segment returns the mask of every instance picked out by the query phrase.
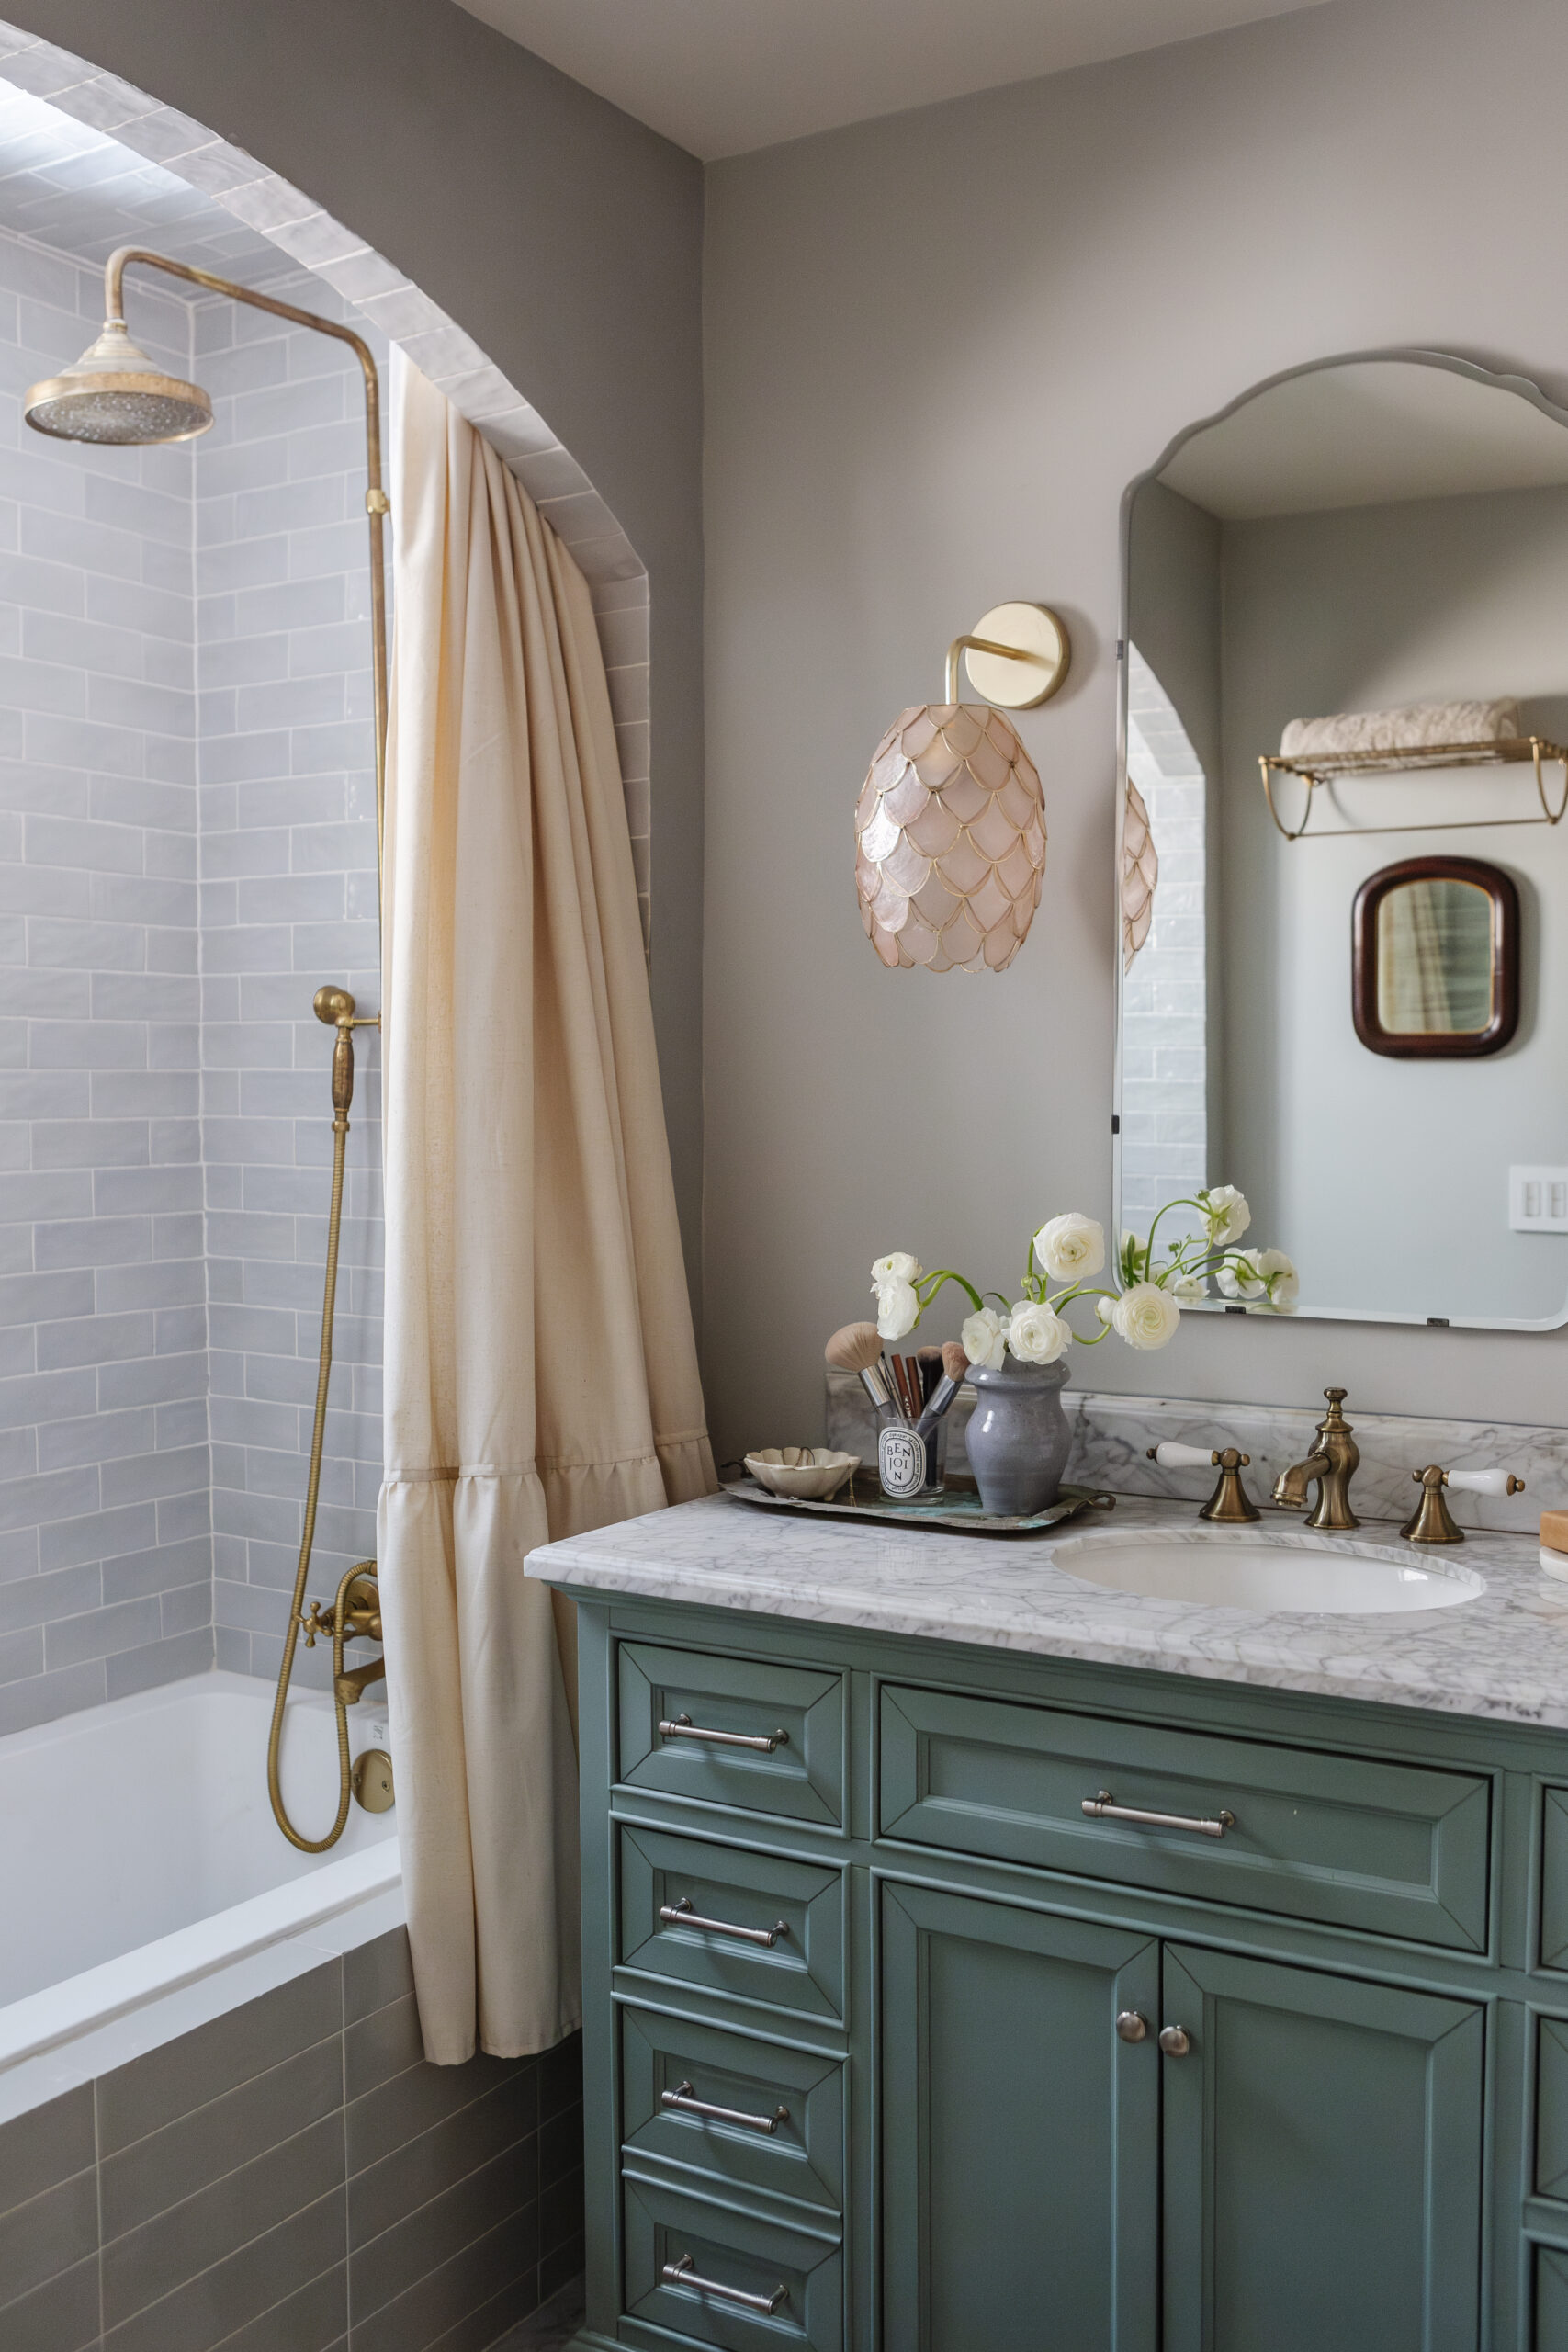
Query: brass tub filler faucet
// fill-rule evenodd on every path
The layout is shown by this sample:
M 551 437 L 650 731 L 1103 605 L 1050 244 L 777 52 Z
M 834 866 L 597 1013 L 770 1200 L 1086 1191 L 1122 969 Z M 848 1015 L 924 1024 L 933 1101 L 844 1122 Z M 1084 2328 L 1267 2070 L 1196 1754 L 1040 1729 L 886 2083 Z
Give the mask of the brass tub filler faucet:
M 332 1062 L 333 1157 L 319 1370 L 301 1543 L 268 1741 L 268 1789 L 274 1815 L 284 1836 L 303 1852 L 321 1852 L 336 1842 L 347 1821 L 351 1792 L 368 1811 L 384 1812 L 393 1802 L 390 1758 L 381 1750 L 367 1750 L 352 1765 L 345 1712 L 385 1670 L 384 1659 L 345 1669 L 344 1643 L 353 1638 L 382 1638 L 375 1561 L 358 1562 L 342 1577 L 331 1610 L 304 1605 L 316 1522 L 330 1378 L 345 1152 L 354 1081 L 353 1029 L 379 1025 L 379 1015 L 358 1016 L 348 990 L 327 985 L 317 991 L 312 1010 L 335 1034 Z M 96 342 L 76 364 L 29 390 L 23 411 L 29 427 L 62 441 L 134 447 L 193 439 L 213 424 L 211 401 L 201 386 L 171 376 L 130 340 L 125 317 L 123 275 L 129 264 L 149 266 L 342 343 L 351 350 L 362 373 L 365 413 L 378 899 L 382 876 L 388 696 L 383 523 L 389 505 L 381 478 L 379 378 L 369 346 L 347 326 L 232 281 L 141 247 L 126 246 L 111 254 L 105 266 L 105 326 Z M 332 1636 L 339 1774 L 336 1816 L 324 1837 L 308 1838 L 290 1821 L 280 1787 L 280 1750 L 286 1704 L 299 1637 L 310 1647 L 326 1633 Z
M 1300 1510 L 1306 1502 L 1308 1486 L 1317 1484 L 1318 1498 L 1305 1523 L 1315 1532 L 1352 1532 L 1361 1523 L 1349 1504 L 1349 1485 L 1361 1458 L 1349 1424 L 1340 1409 L 1348 1391 L 1340 1387 L 1328 1387 L 1324 1392 L 1329 1410 L 1316 1430 L 1317 1444 L 1311 1455 L 1281 1471 L 1273 1488 L 1273 1502 L 1283 1510 Z

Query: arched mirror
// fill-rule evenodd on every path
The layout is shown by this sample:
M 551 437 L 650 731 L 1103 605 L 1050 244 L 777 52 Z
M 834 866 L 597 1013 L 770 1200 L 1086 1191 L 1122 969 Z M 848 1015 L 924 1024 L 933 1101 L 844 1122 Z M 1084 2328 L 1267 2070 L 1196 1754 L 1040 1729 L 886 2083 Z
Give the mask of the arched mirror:
M 1218 1182 L 1241 1187 L 1259 1233 L 1296 1261 L 1302 1315 L 1544 1329 L 1568 1321 L 1568 1218 L 1549 1214 L 1568 1190 L 1568 416 L 1525 380 L 1415 351 L 1327 360 L 1269 381 L 1180 435 L 1124 501 L 1119 865 L 1118 1225 L 1141 1233 L 1160 1203 Z

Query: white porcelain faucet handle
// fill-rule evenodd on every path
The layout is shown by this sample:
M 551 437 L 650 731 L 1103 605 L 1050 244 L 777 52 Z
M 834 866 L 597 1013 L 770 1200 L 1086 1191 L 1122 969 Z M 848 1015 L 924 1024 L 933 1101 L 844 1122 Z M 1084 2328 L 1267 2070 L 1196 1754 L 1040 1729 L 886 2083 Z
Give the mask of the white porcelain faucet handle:
M 1525 1482 L 1505 1468 L 1474 1471 L 1450 1471 L 1446 1482 L 1450 1490 L 1471 1492 L 1488 1497 L 1502 1498 L 1524 1491 Z
M 1163 1468 L 1212 1467 L 1218 1458 L 1212 1449 L 1201 1448 L 1168 1440 L 1149 1450 L 1153 1459 Z

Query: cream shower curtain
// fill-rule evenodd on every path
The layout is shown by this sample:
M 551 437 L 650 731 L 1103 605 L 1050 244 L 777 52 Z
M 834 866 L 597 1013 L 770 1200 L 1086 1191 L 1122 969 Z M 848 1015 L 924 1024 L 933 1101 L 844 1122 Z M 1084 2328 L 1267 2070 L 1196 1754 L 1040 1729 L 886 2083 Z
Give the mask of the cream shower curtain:
M 410 1931 L 426 2054 L 437 2064 L 543 2050 L 580 2021 L 577 1781 L 568 1690 L 575 1670 L 570 1611 L 522 1568 L 537 1544 L 702 1494 L 715 1485 L 682 1273 L 632 864 L 606 683 L 587 587 L 577 566 L 487 444 L 416 370 L 400 362 L 400 424 L 394 435 L 395 616 L 386 860 L 386 1473 L 378 1511 L 378 1559 Z

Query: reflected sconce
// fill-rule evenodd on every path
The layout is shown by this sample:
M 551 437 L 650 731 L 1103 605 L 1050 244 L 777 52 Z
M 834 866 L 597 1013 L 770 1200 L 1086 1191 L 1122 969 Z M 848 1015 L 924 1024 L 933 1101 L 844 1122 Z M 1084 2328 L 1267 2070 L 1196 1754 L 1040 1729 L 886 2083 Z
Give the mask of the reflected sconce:
M 1159 863 L 1150 830 L 1147 808 L 1131 776 L 1126 779 L 1122 859 L 1121 889 L 1123 975 L 1130 970 L 1136 956 L 1146 941 L 1152 926 Z
M 906 708 L 888 729 L 874 753 L 856 809 L 856 880 L 863 926 L 882 963 L 888 968 L 923 967 L 934 971 L 1003 971 L 1021 946 L 1039 900 L 1046 857 L 1046 828 L 1041 779 L 1004 711 L 1037 707 L 1056 692 L 1067 673 L 1071 647 L 1063 623 L 1043 605 L 1012 601 L 994 608 L 947 650 L 945 702 Z M 970 684 L 985 701 L 958 702 L 959 654 L 964 653 Z

